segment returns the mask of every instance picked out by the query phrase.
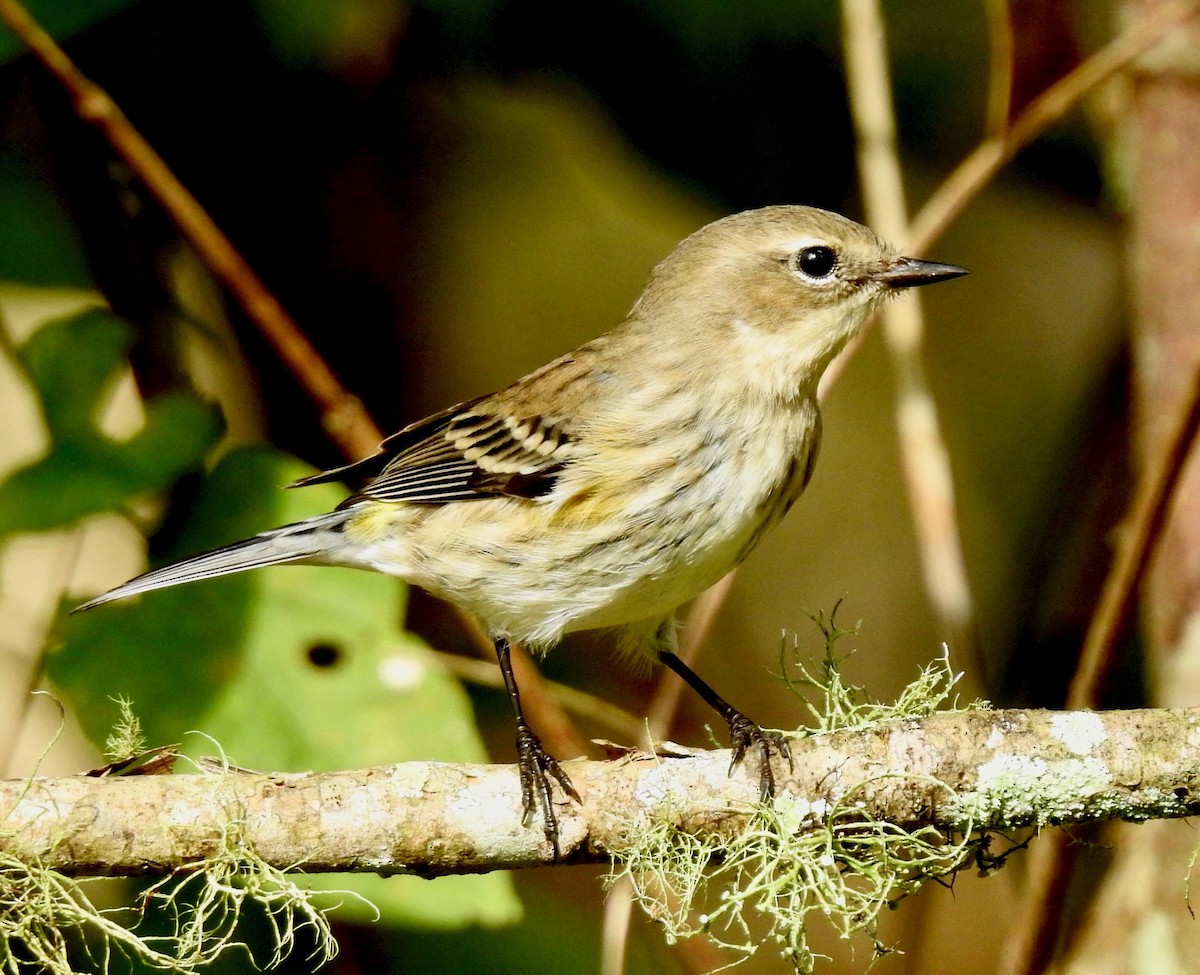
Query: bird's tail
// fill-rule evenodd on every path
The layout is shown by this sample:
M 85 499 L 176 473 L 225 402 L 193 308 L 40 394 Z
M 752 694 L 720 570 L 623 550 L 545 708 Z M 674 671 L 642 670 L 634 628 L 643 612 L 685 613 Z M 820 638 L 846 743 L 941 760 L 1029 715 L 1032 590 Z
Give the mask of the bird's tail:
M 339 548 L 341 530 L 351 511 L 343 509 L 311 518 L 226 545 L 145 573 L 76 607 L 72 613 L 85 611 L 105 603 L 148 591 L 219 576 L 259 567 L 290 563 L 330 562 L 329 553 Z

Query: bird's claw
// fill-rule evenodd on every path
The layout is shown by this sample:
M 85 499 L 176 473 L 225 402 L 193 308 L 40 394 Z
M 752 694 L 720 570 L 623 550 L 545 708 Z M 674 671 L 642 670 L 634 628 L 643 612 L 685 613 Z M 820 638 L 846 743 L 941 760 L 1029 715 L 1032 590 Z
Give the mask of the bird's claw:
M 554 757 L 547 752 L 538 737 L 526 725 L 519 725 L 516 743 L 523 809 L 523 825 L 528 826 L 532 821 L 535 809 L 541 812 L 546 838 L 552 846 L 554 860 L 559 859 L 561 850 L 559 840 L 560 836 L 558 822 L 553 806 L 553 794 L 551 779 L 557 782 L 565 794 L 577 803 L 581 801 L 579 794 Z
M 730 773 L 741 763 L 751 745 L 758 751 L 760 780 L 760 800 L 765 802 L 775 796 L 775 781 L 771 763 L 773 753 L 787 759 L 789 770 L 794 768 L 788 738 L 779 732 L 766 730 L 740 712 L 735 710 L 727 718 L 731 740 L 732 754 Z

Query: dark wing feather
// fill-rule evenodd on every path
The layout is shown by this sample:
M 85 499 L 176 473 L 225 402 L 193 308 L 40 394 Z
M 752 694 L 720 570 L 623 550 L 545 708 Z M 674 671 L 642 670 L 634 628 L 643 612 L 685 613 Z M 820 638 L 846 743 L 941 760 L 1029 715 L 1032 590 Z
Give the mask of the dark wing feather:
M 359 482 L 377 477 L 396 456 L 424 442 L 436 440 L 436 435 L 460 414 L 486 397 L 481 397 L 457 404 L 409 425 L 382 441 L 377 453 L 366 458 L 295 481 L 288 486 L 294 488 L 335 481 Z
M 518 418 L 488 409 L 489 404 L 485 398 L 461 404 L 412 425 L 385 440 L 378 455 L 299 481 L 295 486 L 351 478 L 373 478 L 356 494 L 345 501 L 344 506 L 364 500 L 435 504 L 482 499 L 502 495 L 535 499 L 551 491 L 557 476 L 574 452 L 574 445 L 554 420 L 540 417 Z

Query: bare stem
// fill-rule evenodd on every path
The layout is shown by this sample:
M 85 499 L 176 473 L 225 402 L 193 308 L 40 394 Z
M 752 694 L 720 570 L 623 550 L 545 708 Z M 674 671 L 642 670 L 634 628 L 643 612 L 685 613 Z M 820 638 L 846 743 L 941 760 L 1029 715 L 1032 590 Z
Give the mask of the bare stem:
M 898 437 L 927 592 L 945 635 L 959 651 L 975 658 L 972 601 L 960 539 L 950 463 L 924 367 L 922 354 L 924 323 L 917 292 L 884 308 L 882 324 L 896 379 L 896 417 Z M 851 109 L 857 134 L 860 176 L 869 222 L 884 236 L 898 243 L 908 241 L 909 229 L 901 169 L 898 158 L 884 25 L 877 0 L 842 0 L 844 41 Z
M 986 132 L 990 135 L 1001 134 L 1008 126 L 1011 109 L 1014 68 L 1014 40 L 1011 15 L 1008 0 L 985 0 L 984 7 L 987 18 L 990 53 L 989 67 Z

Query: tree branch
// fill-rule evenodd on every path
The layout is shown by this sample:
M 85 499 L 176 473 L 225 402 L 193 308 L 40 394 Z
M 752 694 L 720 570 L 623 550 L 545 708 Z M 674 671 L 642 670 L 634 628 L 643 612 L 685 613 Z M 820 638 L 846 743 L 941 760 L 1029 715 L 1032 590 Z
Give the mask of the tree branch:
M 186 775 L 46 778 L 0 782 L 0 851 L 72 875 L 160 875 L 211 856 L 234 822 L 246 843 L 269 864 L 315 872 L 348 871 L 437 875 L 545 865 L 551 861 L 540 827 L 523 828 L 516 770 L 510 766 L 415 763 L 342 772 L 269 775 L 230 771 Z M 1179 818 L 1200 812 L 1200 708 L 1102 712 L 960 711 L 805 738 L 793 743 L 794 768 L 781 759 L 774 772 L 781 791 L 813 811 L 852 804 L 863 816 L 907 826 L 931 824 L 956 831 L 1125 819 Z M 717 749 L 661 758 L 638 753 L 617 761 L 564 763 L 585 802 L 559 805 L 563 863 L 604 862 L 629 848 L 630 837 L 651 817 L 681 829 L 733 835 L 750 825 L 758 790 L 757 770 L 740 767 L 728 775 L 730 753 Z

